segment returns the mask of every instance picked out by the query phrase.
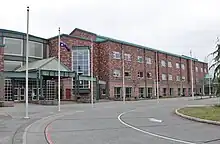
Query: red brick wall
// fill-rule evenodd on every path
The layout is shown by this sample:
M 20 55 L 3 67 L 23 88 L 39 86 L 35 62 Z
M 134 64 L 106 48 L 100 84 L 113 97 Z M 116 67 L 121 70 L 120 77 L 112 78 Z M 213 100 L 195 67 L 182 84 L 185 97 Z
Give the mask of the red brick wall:
M 4 70 L 4 47 L 0 45 L 0 101 L 3 101 L 4 99 L 4 72 L 3 74 Z
M 77 29 L 75 30 L 69 35 L 74 36 L 75 36 L 83 38 L 90 39 L 92 38 L 94 41 L 96 39 L 96 35 L 91 33 L 87 32 Z

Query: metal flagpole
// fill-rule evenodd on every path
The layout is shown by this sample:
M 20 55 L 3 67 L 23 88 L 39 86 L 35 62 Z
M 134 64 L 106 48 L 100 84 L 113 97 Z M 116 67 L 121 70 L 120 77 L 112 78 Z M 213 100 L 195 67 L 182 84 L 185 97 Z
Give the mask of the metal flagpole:
M 159 104 L 159 90 L 158 77 L 158 66 L 159 68 L 158 63 L 158 56 L 157 58 L 158 53 L 156 51 L 156 80 L 157 92 L 156 91 L 157 97 L 157 101 Z
M 58 111 L 60 111 L 60 28 L 59 26 L 59 30 L 58 43 Z
M 190 49 L 191 62 L 191 90 L 193 101 L 194 99 L 194 91 L 193 88 L 194 90 L 193 83 L 193 64 L 192 51 Z
M 91 102 L 93 108 L 94 104 L 93 92 L 94 94 L 93 89 L 93 41 L 91 38 L 91 47 L 90 51 L 91 57 L 90 55 L 91 59 Z
M 28 62 L 29 48 L 29 5 L 27 8 L 27 27 L 26 42 L 26 92 L 25 97 L 26 101 L 25 99 L 26 103 L 26 113 L 24 118 L 28 119 L 29 118 L 28 113 Z
M 125 71 L 125 67 L 124 64 L 125 66 L 124 61 L 124 50 L 122 45 L 121 43 L 122 53 L 122 86 L 123 92 L 122 90 L 123 94 L 123 101 L 125 105 L 125 79 L 124 75 Z

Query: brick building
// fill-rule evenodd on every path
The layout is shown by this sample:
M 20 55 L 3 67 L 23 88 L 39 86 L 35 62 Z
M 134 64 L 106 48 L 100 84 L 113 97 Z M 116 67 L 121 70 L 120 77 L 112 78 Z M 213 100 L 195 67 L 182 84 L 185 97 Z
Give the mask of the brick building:
M 159 79 L 158 86 L 159 96 L 177 96 L 182 94 L 186 96 L 190 95 L 191 91 L 191 58 L 186 56 L 173 54 L 139 45 L 102 36 L 76 28 L 69 34 L 61 34 L 61 41 L 65 42 L 71 49 L 71 52 L 61 48 L 61 61 L 62 69 L 61 73 L 62 93 L 62 99 L 89 98 L 91 89 L 91 79 L 94 84 L 94 94 L 97 99 L 102 98 L 107 98 L 118 99 L 122 98 L 122 77 L 124 74 L 125 80 L 126 98 L 145 98 L 155 96 L 156 90 L 156 76 Z M 5 81 L 0 83 L 5 89 L 0 90 L 1 94 L 0 100 L 18 100 L 22 102 L 24 93 L 25 63 L 25 44 L 26 38 L 25 33 L 16 32 L 7 30 L 0 30 L 0 78 Z M 30 35 L 31 49 L 32 54 L 30 57 L 30 79 L 33 81 L 30 85 L 30 99 L 33 92 L 39 100 L 39 96 L 49 99 L 57 99 L 57 79 L 56 81 L 57 73 L 58 36 L 46 39 Z M 202 93 L 202 81 L 208 69 L 208 64 L 192 58 L 193 64 L 194 86 L 194 93 Z M 122 75 L 122 50 L 124 53 L 124 67 L 125 73 Z M 94 78 L 90 78 L 91 70 L 91 62 L 93 62 L 93 68 Z M 21 50 L 17 51 L 18 47 Z M 78 75 L 80 73 L 83 75 Z

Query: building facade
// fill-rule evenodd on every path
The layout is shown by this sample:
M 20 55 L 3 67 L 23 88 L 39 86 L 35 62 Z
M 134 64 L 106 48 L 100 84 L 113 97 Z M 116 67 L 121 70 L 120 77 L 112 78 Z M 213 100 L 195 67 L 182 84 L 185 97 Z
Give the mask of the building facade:
M 127 99 L 138 99 L 155 97 L 157 89 L 160 96 L 189 96 L 191 93 L 191 63 L 192 61 L 194 92 L 196 94 L 203 93 L 203 82 L 204 77 L 208 72 L 208 64 L 182 55 L 178 55 L 118 40 L 98 35 L 94 33 L 75 28 L 70 34 L 61 34 L 61 41 L 65 42 L 71 49 L 71 52 L 61 48 L 61 62 L 63 66 L 62 70 L 63 74 L 61 82 L 62 84 L 62 99 L 65 100 L 69 99 L 72 100 L 84 98 L 88 99 L 91 94 L 91 83 L 93 83 L 94 97 L 98 99 L 103 98 L 118 99 L 122 99 L 122 78 L 125 77 L 125 93 Z M 25 65 L 26 35 L 23 33 L 0 29 L 0 79 L 2 79 L 0 84 L 2 89 L 0 91 L 2 96 L 0 100 L 10 101 L 11 100 L 17 100 L 21 101 L 25 99 L 25 90 L 24 67 Z M 58 56 L 58 36 L 47 39 L 33 36 L 30 36 L 29 43 L 29 50 L 30 72 L 33 72 L 33 79 L 30 78 L 30 98 L 33 99 L 33 95 L 38 96 L 34 98 L 39 99 L 39 95 L 47 99 L 57 99 L 57 74 L 56 76 L 57 65 L 56 60 Z M 93 78 L 91 78 L 91 63 L 93 67 Z M 122 74 L 123 64 L 124 59 L 124 72 Z M 158 87 L 156 85 L 158 78 Z

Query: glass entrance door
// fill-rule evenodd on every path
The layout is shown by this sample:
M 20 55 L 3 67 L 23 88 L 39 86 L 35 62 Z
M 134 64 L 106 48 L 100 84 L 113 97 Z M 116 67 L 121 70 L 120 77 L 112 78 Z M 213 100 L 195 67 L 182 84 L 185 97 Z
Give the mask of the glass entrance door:
M 14 101 L 18 101 L 19 99 L 18 98 L 19 94 L 19 90 L 20 89 L 16 88 L 14 90 Z
M 20 88 L 20 101 L 24 101 L 25 99 L 25 88 Z

